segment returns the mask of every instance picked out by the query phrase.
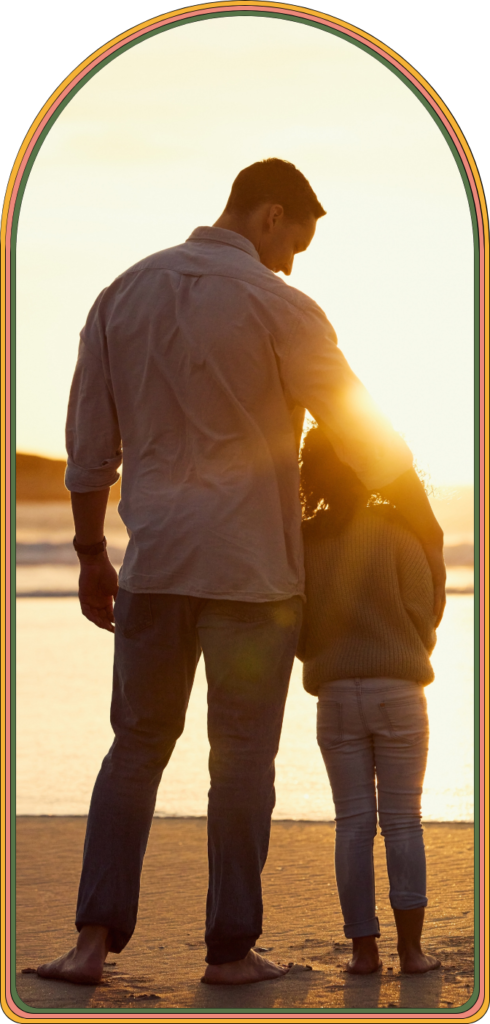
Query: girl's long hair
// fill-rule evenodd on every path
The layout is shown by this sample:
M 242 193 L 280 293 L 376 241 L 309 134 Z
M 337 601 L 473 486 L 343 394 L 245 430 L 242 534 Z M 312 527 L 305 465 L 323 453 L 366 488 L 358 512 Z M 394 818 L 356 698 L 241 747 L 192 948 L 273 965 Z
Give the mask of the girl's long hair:
M 339 459 L 325 431 L 318 424 L 313 424 L 304 437 L 300 453 L 300 496 L 302 511 L 303 528 L 314 534 L 339 533 L 350 520 L 357 509 L 380 501 L 379 496 L 371 494 L 356 475 L 353 469 Z

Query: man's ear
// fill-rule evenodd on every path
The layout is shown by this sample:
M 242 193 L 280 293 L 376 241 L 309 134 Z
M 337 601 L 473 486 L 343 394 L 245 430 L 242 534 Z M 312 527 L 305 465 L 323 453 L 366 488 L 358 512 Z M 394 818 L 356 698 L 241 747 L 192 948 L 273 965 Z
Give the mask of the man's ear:
M 270 230 L 273 230 L 279 221 L 280 222 L 284 217 L 284 207 L 280 204 L 272 204 L 269 209 L 267 220 L 268 226 Z

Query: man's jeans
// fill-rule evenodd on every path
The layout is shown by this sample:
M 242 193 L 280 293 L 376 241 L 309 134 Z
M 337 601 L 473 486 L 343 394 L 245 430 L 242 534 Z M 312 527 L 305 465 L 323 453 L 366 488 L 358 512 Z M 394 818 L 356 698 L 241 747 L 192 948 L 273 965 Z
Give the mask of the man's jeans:
M 332 789 L 336 814 L 336 838 L 335 861 L 337 882 L 347 938 L 379 934 L 379 923 L 376 917 L 373 848 L 378 809 L 381 831 L 385 841 L 391 905 L 394 909 L 410 909 L 426 906 L 426 864 L 421 822 L 421 797 L 428 750 L 428 722 L 424 686 L 413 682 L 383 678 L 357 678 L 325 683 L 319 693 L 317 735 Z
M 208 683 L 208 731 L 211 749 L 208 836 L 210 878 L 207 906 L 206 938 L 209 963 L 216 964 L 242 959 L 260 936 L 262 921 L 261 872 L 267 858 L 271 814 L 275 802 L 274 761 L 278 748 L 288 687 L 302 616 L 302 598 L 296 597 L 276 602 L 258 603 L 210 600 L 171 594 L 132 594 L 120 588 L 115 605 L 116 635 L 111 723 L 116 737 L 96 780 L 88 820 L 76 921 L 78 930 L 85 924 L 105 925 L 111 931 L 111 952 L 120 952 L 131 937 L 136 923 L 141 870 L 161 775 L 184 728 L 186 711 L 202 647 Z

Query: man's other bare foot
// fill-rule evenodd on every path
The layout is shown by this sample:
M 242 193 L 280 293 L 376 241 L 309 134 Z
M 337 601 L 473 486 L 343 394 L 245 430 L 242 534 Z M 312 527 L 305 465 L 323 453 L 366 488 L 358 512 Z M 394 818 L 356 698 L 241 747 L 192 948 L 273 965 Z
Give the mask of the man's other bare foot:
M 441 966 L 441 961 L 432 955 L 425 954 L 421 951 L 411 950 L 400 954 L 400 968 L 403 973 L 425 973 L 429 971 L 437 969 Z
M 264 958 L 251 949 L 246 957 L 240 960 L 217 965 L 208 965 L 204 975 L 200 980 L 204 983 L 214 985 L 233 985 L 254 983 L 279 978 L 288 973 L 288 968 L 280 966 Z
M 421 946 L 421 941 L 425 912 L 425 908 L 420 907 L 407 910 L 394 909 L 394 914 L 398 935 L 398 952 L 400 960 L 400 965 L 402 973 L 424 973 L 441 967 L 441 961 L 435 957 L 423 953 Z
M 80 984 L 92 985 L 100 983 L 102 976 L 104 963 L 109 949 L 109 933 L 107 928 L 101 926 L 87 925 L 82 928 L 78 937 L 77 945 L 66 954 L 51 962 L 42 965 L 37 968 L 37 972 L 40 977 Z
M 377 942 L 375 936 L 364 936 L 357 938 L 353 938 L 353 955 L 346 965 L 345 970 L 350 973 L 357 974 L 368 974 L 373 973 L 382 967 L 382 962 L 379 957 Z

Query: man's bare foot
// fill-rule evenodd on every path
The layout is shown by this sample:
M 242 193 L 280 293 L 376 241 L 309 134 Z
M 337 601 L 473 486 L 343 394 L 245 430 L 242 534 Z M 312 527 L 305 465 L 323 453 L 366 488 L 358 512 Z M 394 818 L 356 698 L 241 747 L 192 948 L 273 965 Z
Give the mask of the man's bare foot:
M 240 960 L 218 965 L 208 965 L 204 975 L 200 980 L 204 983 L 214 985 L 233 985 L 254 983 L 279 978 L 288 973 L 288 968 L 280 966 L 264 958 L 251 949 L 245 958 Z
M 109 949 L 109 933 L 106 927 L 89 925 L 83 927 L 79 934 L 77 945 L 66 954 L 51 962 L 38 967 L 37 972 L 40 977 L 80 984 L 92 985 L 100 983 L 102 976 L 104 963 Z
M 400 968 L 403 973 L 425 973 L 429 971 L 437 969 L 441 966 L 441 961 L 432 955 L 425 954 L 421 951 L 411 950 L 400 954 Z
M 425 912 L 424 906 L 408 910 L 402 910 L 394 909 L 394 913 L 398 936 L 398 952 L 400 960 L 400 965 L 402 973 L 424 973 L 441 967 L 441 961 L 435 957 L 423 953 L 421 946 L 421 941 Z
M 382 967 L 382 962 L 379 957 L 377 942 L 375 936 L 364 936 L 357 938 L 353 938 L 353 955 L 346 965 L 345 970 L 350 973 L 357 974 L 368 974 L 373 973 Z

